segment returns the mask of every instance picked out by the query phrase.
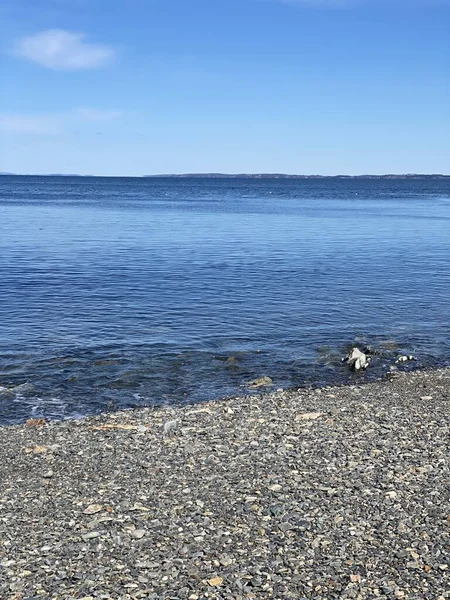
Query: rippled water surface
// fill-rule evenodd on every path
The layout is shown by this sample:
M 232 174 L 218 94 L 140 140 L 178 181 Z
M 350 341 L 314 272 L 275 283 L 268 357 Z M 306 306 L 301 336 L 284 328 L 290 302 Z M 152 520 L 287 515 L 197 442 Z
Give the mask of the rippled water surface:
M 387 371 L 399 352 L 414 353 L 420 365 L 450 363 L 450 180 L 240 179 L 152 179 L 1 176 L 0 181 L 0 423 L 20 421 L 31 416 L 66 417 L 120 408 L 164 402 L 197 401 L 246 391 L 246 382 L 263 375 L 271 376 L 276 387 L 343 381 L 350 377 L 339 359 L 350 343 L 368 344 L 379 351 L 365 377 L 376 377 Z

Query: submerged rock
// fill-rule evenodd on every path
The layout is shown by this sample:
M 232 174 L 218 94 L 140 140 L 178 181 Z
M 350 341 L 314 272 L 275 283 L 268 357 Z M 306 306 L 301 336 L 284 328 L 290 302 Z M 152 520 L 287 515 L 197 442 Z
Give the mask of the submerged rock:
M 248 383 L 248 387 L 252 388 L 256 388 L 260 387 L 269 386 L 273 384 L 273 380 L 269 377 L 268 376 L 264 376 L 253 380 Z
M 350 351 L 346 357 L 343 360 L 351 369 L 357 372 L 363 370 L 367 369 L 372 359 L 356 347 L 353 347 Z
M 31 393 L 34 392 L 34 388 L 33 384 L 26 382 L 27 383 L 20 384 L 12 387 L 8 387 L 0 386 L 0 394 L 6 394 L 10 395 Z

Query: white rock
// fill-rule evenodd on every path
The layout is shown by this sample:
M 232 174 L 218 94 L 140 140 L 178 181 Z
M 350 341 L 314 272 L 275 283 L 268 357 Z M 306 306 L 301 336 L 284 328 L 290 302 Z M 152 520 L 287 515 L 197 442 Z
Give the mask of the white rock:
M 396 363 L 401 363 L 405 362 L 412 361 L 416 360 L 414 356 L 412 355 L 402 355 L 397 357 Z
M 282 486 L 278 484 L 274 484 L 270 486 L 269 485 L 269 489 L 274 492 L 278 492 L 282 490 Z
M 86 541 L 91 540 L 89 539 L 94 539 L 100 536 L 100 532 L 96 531 L 91 531 L 93 532 L 89 532 L 83 535 L 82 536 L 83 540 Z
M 320 412 L 312 412 L 308 413 L 305 413 L 297 414 L 295 418 L 296 421 L 307 420 L 314 420 L 320 417 L 323 414 Z
M 171 420 L 173 421 L 167 421 L 164 425 L 164 433 L 165 435 L 169 435 L 175 431 L 179 428 L 179 421 L 175 420 Z
M 397 493 L 394 491 L 390 491 L 385 494 L 386 496 L 387 497 L 391 499 L 395 499 L 397 497 Z
M 350 351 L 346 358 L 343 359 L 348 365 L 351 368 L 355 371 L 365 370 L 369 366 L 370 358 L 356 347 L 353 347 Z

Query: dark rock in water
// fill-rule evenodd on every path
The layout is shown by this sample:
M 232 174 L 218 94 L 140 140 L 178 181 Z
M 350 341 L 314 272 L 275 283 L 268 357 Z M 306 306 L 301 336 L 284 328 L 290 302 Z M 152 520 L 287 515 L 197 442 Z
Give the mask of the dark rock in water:
M 111 359 L 98 359 L 100 360 L 95 360 L 93 364 L 95 366 L 105 366 L 116 365 L 120 364 L 120 361 Z
M 248 383 L 248 387 L 253 388 L 257 388 L 262 387 L 269 386 L 273 384 L 273 380 L 269 377 L 268 376 L 265 376 L 258 378 Z
M 375 348 L 371 346 L 365 346 L 362 351 L 365 354 L 369 356 L 382 356 L 386 354 L 386 352 L 382 350 Z
M 357 372 L 363 370 L 367 369 L 371 361 L 371 357 L 367 355 L 356 347 L 353 347 L 348 354 L 343 360 L 351 369 Z
M 236 357 L 234 356 L 230 356 L 226 361 L 227 364 L 231 364 L 232 365 L 237 363 L 238 362 Z
M 398 348 L 399 344 L 396 340 L 388 339 L 389 340 L 384 340 L 379 342 L 379 345 L 383 348 L 387 350 L 392 351 L 396 350 Z

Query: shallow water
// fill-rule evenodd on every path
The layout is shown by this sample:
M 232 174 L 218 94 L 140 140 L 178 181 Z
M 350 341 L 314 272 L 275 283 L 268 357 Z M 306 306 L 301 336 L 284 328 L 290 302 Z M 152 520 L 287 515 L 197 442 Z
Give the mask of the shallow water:
M 351 377 L 339 361 L 350 343 L 368 344 L 381 351 L 363 378 L 384 374 L 400 352 L 415 354 L 418 366 L 450 363 L 450 180 L 236 179 L 152 179 L 1 176 L 0 181 L 0 388 L 0 423 L 17 422 L 32 416 L 67 417 L 146 404 L 203 400 L 246 391 L 246 382 L 262 375 L 273 377 L 275 388 L 344 381 Z

